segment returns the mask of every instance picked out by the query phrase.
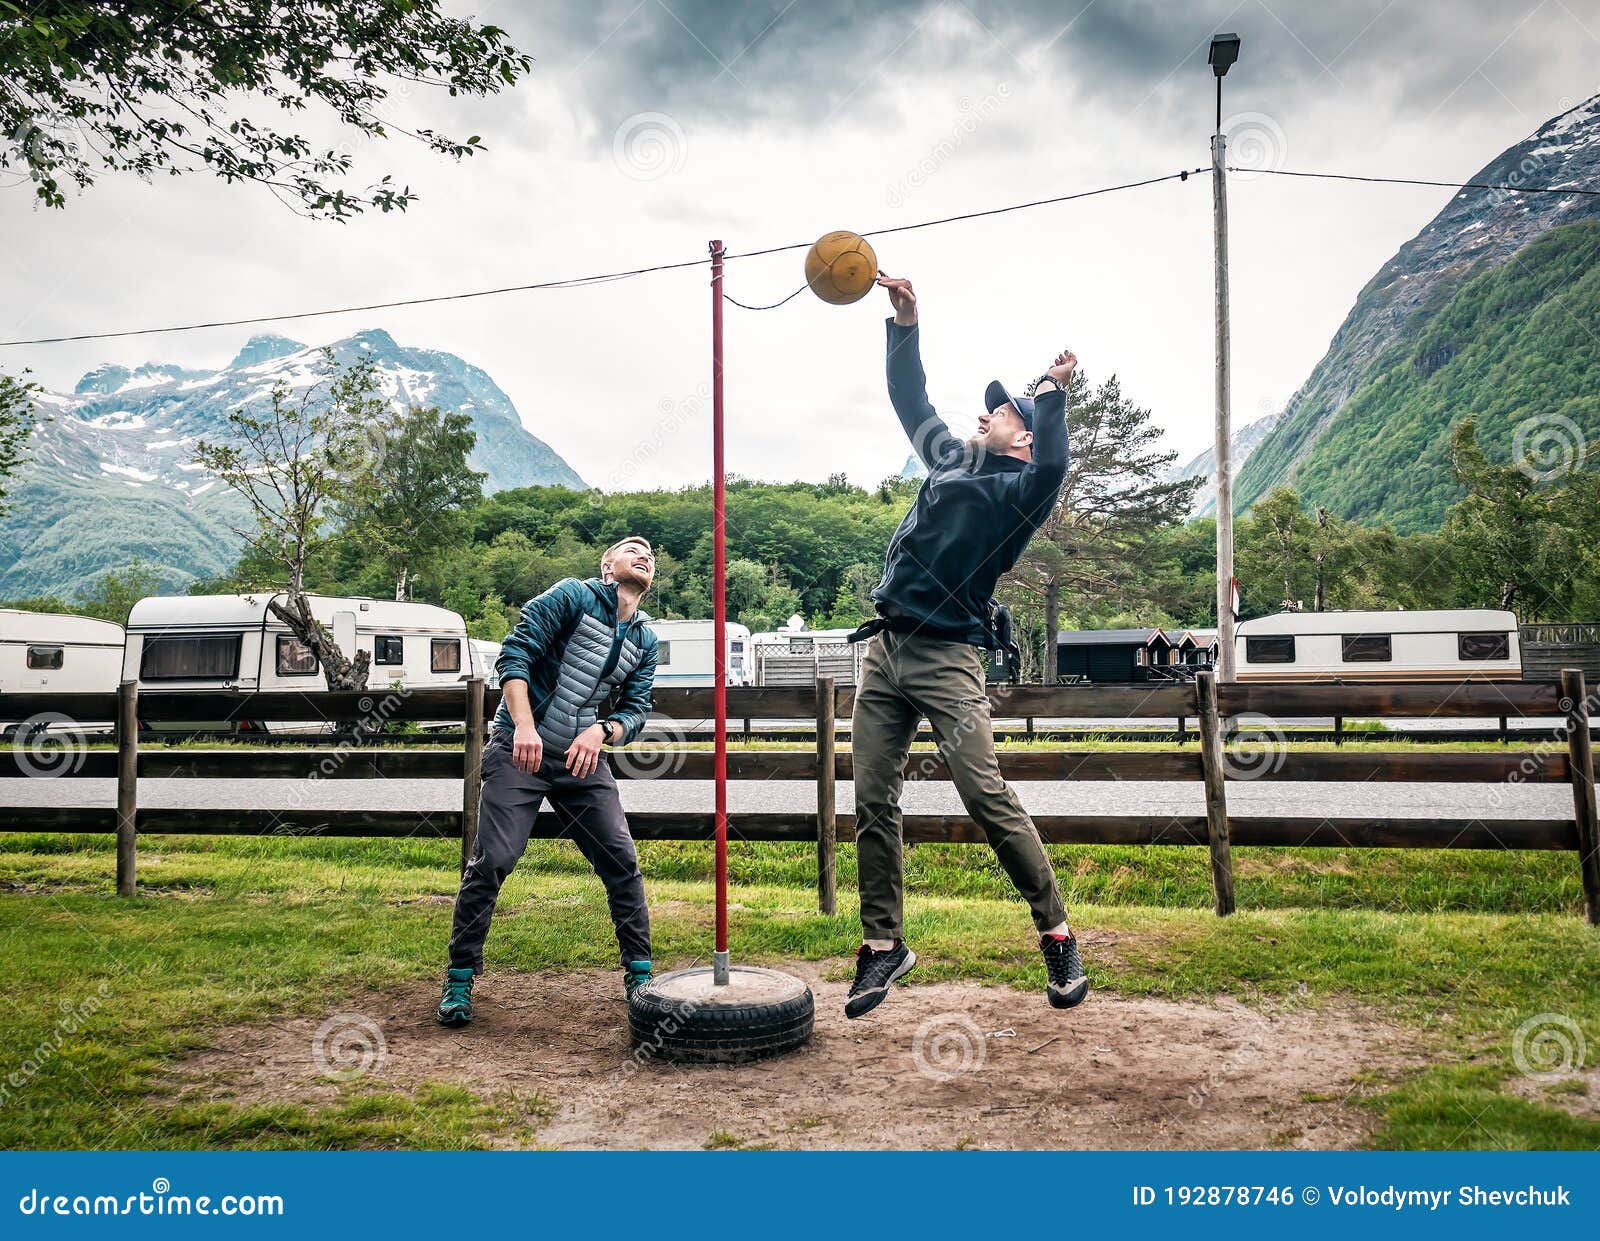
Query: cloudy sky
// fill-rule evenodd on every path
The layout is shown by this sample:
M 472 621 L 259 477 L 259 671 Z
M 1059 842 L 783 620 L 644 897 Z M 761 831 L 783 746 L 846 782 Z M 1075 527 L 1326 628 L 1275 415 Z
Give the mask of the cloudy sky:
M 1258 166 L 1459 179 L 1600 87 L 1600 0 L 1224 0 L 1201 2 L 978 0 L 584 0 L 447 4 L 507 28 L 538 65 L 522 87 L 490 100 L 457 100 L 413 87 L 393 101 L 397 120 L 483 137 L 487 152 L 459 166 L 399 140 L 360 148 L 362 172 L 393 172 L 422 195 L 409 212 L 339 224 L 298 219 L 263 191 L 202 179 L 104 180 L 60 212 L 34 209 L 26 184 L 0 187 L 5 270 L 0 338 L 35 337 L 346 305 L 560 278 L 697 258 L 715 236 L 736 252 L 810 239 L 831 229 L 879 229 L 1205 166 L 1214 110 L 1205 46 L 1215 30 L 1239 31 L 1244 53 L 1226 82 L 1224 113 L 1236 160 Z M 934 401 L 956 426 L 970 426 L 988 377 L 1025 381 L 1066 344 L 1092 379 L 1116 372 L 1185 458 L 1210 444 L 1212 363 L 1211 198 L 1207 176 L 887 237 L 877 245 L 882 269 L 914 278 L 923 305 L 924 351 Z M 403 344 L 447 349 L 486 369 L 513 398 L 527 424 L 596 485 L 641 487 L 703 481 L 709 473 L 707 273 L 696 268 L 596 286 L 310 320 L 277 329 L 310 344 L 381 326 Z M 1281 408 L 1319 358 L 1363 282 L 1449 199 L 1450 191 L 1239 176 L 1231 179 L 1236 424 Z M 729 469 L 751 477 L 820 479 L 841 469 L 864 485 L 900 468 L 907 451 L 882 392 L 882 296 L 842 309 L 802 295 L 776 311 L 728 310 Z M 4 350 L 0 363 L 61 389 L 100 361 L 222 366 L 256 328 Z M 732 262 L 728 292 L 752 304 L 776 301 L 803 283 L 799 252 Z

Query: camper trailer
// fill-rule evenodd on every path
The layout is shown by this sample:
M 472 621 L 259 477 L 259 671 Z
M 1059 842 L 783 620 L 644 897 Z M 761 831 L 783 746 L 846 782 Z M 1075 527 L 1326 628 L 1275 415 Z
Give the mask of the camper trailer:
M 137 602 L 129 614 L 122 675 L 138 681 L 141 696 L 180 690 L 282 691 L 326 692 L 326 682 L 316 657 L 267 606 L 273 595 L 260 594 L 150 597 Z M 472 666 L 464 620 L 455 612 L 424 603 L 309 595 L 312 612 L 347 656 L 363 650 L 371 656 L 370 688 L 450 686 L 468 678 Z M 179 729 L 251 730 L 260 726 L 241 720 L 224 725 L 202 722 L 162 725 Z
M 649 625 L 659 640 L 655 686 L 663 688 L 701 687 L 714 685 L 714 659 L 713 620 L 652 620 Z M 727 685 L 744 686 L 751 684 L 748 661 L 751 632 L 743 625 L 729 622 L 725 626 Z
M 123 664 L 124 631 L 120 625 L 85 616 L 0 609 L 0 693 L 111 693 L 117 690 Z M 0 718 L 0 730 L 9 737 L 23 721 Z
M 498 688 L 500 683 L 496 665 L 503 644 L 476 639 L 468 639 L 468 647 L 472 662 L 472 675 L 484 679 L 488 688 Z
M 1290 612 L 1244 621 L 1235 630 L 1237 680 L 1318 681 L 1520 680 L 1522 675 L 1518 623 L 1512 612 L 1483 609 L 1452 610 Z

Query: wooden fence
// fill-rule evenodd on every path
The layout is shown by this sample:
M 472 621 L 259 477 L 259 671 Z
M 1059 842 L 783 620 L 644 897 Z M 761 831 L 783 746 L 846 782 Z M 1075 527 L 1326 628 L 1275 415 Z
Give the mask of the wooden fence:
M 1566 670 L 1558 683 L 1486 682 L 1395 684 L 1218 684 L 1206 673 L 1193 684 L 1121 688 L 994 685 L 989 692 L 994 716 L 1107 719 L 1198 718 L 1200 746 L 1140 751 L 1081 749 L 1000 752 L 1001 773 L 1011 781 L 1194 781 L 1204 787 L 1204 814 L 1039 815 L 1034 820 L 1047 843 L 1189 845 L 1209 849 L 1218 915 L 1235 908 L 1230 846 L 1371 847 L 1564 850 L 1578 854 L 1588 920 L 1600 926 L 1600 866 L 1589 701 L 1582 672 Z M 0 831 L 117 833 L 119 893 L 134 893 L 138 834 L 461 837 L 463 859 L 473 844 L 486 719 L 498 705 L 498 693 L 473 680 L 461 688 L 353 693 L 145 693 L 129 682 L 116 695 L 14 694 L 0 696 L 0 719 L 118 720 L 116 749 L 81 749 L 63 758 L 59 775 L 117 779 L 116 808 L 0 807 Z M 836 747 L 836 722 L 851 715 L 854 690 L 822 677 L 810 686 L 729 689 L 729 717 L 807 721 L 816 728 L 810 749 L 732 749 L 727 760 L 729 780 L 785 780 L 815 783 L 816 808 L 729 815 L 730 838 L 753 841 L 816 842 L 819 908 L 836 910 L 835 844 L 854 839 L 855 816 L 837 810 L 835 784 L 853 777 L 851 753 Z M 1288 781 L 1401 781 L 1571 785 L 1573 815 L 1559 818 L 1334 817 L 1229 814 L 1228 784 L 1253 779 Z M 153 808 L 138 805 L 140 779 L 463 779 L 460 811 Z M 1471 753 L 1304 751 L 1283 743 L 1277 722 L 1333 715 L 1387 718 L 1557 717 L 1563 725 L 1534 748 Z M 237 719 L 342 721 L 353 731 L 348 744 L 302 748 L 140 748 L 138 722 Z M 612 764 L 619 777 L 709 781 L 714 757 L 710 751 L 634 745 Z M 462 750 L 376 748 L 362 743 L 388 722 L 465 720 Z M 709 839 L 712 814 L 696 811 L 642 811 L 628 815 L 636 839 Z M 903 834 L 912 842 L 965 843 L 984 839 L 967 816 L 906 814 Z M 661 689 L 656 692 L 657 722 L 702 720 L 712 713 L 710 689 Z M 908 780 L 948 780 L 937 751 L 913 751 L 906 767 Z M 1224 724 L 1261 723 L 1261 745 L 1224 747 Z M 5 750 L 0 777 L 34 774 L 27 751 Z M 556 816 L 546 811 L 535 826 L 536 837 L 561 836 Z

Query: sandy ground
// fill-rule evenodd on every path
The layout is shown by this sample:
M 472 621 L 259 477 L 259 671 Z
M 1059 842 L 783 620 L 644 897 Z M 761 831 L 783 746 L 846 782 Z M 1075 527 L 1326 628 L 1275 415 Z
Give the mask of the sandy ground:
M 619 978 L 614 973 L 488 974 L 477 984 L 477 1021 L 464 1031 L 444 1031 L 431 1020 L 438 990 L 432 980 L 352 1000 L 338 1014 L 221 1030 L 212 1047 L 185 1060 L 168 1084 L 183 1094 L 244 1104 L 271 1101 L 330 1102 L 345 1088 L 336 1075 L 361 1076 L 406 1091 L 428 1082 L 453 1082 L 485 1095 L 506 1091 L 548 1099 L 551 1111 L 539 1144 L 575 1148 L 692 1148 L 739 1145 L 790 1148 L 1343 1148 L 1361 1143 L 1373 1117 L 1352 1100 L 1355 1092 L 1422 1062 L 1417 1036 L 1351 1005 L 1254 1007 L 1226 999 L 1206 1003 L 1123 997 L 1099 991 L 1070 1013 L 1051 1010 L 1041 994 L 955 982 L 899 987 L 877 1011 L 853 1023 L 841 1015 L 846 983 L 822 980 L 816 967 L 801 967 L 817 997 L 816 1033 L 811 1048 L 780 1059 L 734 1068 L 689 1068 L 632 1057 Z

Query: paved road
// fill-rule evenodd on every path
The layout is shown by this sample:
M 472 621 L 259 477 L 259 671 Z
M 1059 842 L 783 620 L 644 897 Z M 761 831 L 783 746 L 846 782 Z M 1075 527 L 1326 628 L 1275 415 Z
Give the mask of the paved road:
M 1571 817 L 1571 791 L 1564 785 L 1502 785 L 1261 781 L 1229 783 L 1229 808 L 1239 814 L 1363 817 Z M 200 780 L 141 780 L 140 803 L 149 808 L 196 807 L 216 809 L 270 807 L 449 810 L 460 807 L 460 781 L 400 779 L 384 781 Z M 1203 813 L 1200 782 L 1085 782 L 1067 784 L 1022 782 L 1016 785 L 1025 807 L 1037 814 Z M 95 779 L 0 779 L 0 806 L 113 806 L 114 781 Z M 735 781 L 728 788 L 732 812 L 807 811 L 815 807 L 814 785 L 802 781 Z M 712 785 L 696 781 L 623 781 L 624 806 L 637 810 L 712 810 Z M 948 783 L 908 783 L 903 803 L 909 813 L 961 813 L 960 801 Z M 839 782 L 838 805 L 845 810 L 853 804 L 853 784 Z

